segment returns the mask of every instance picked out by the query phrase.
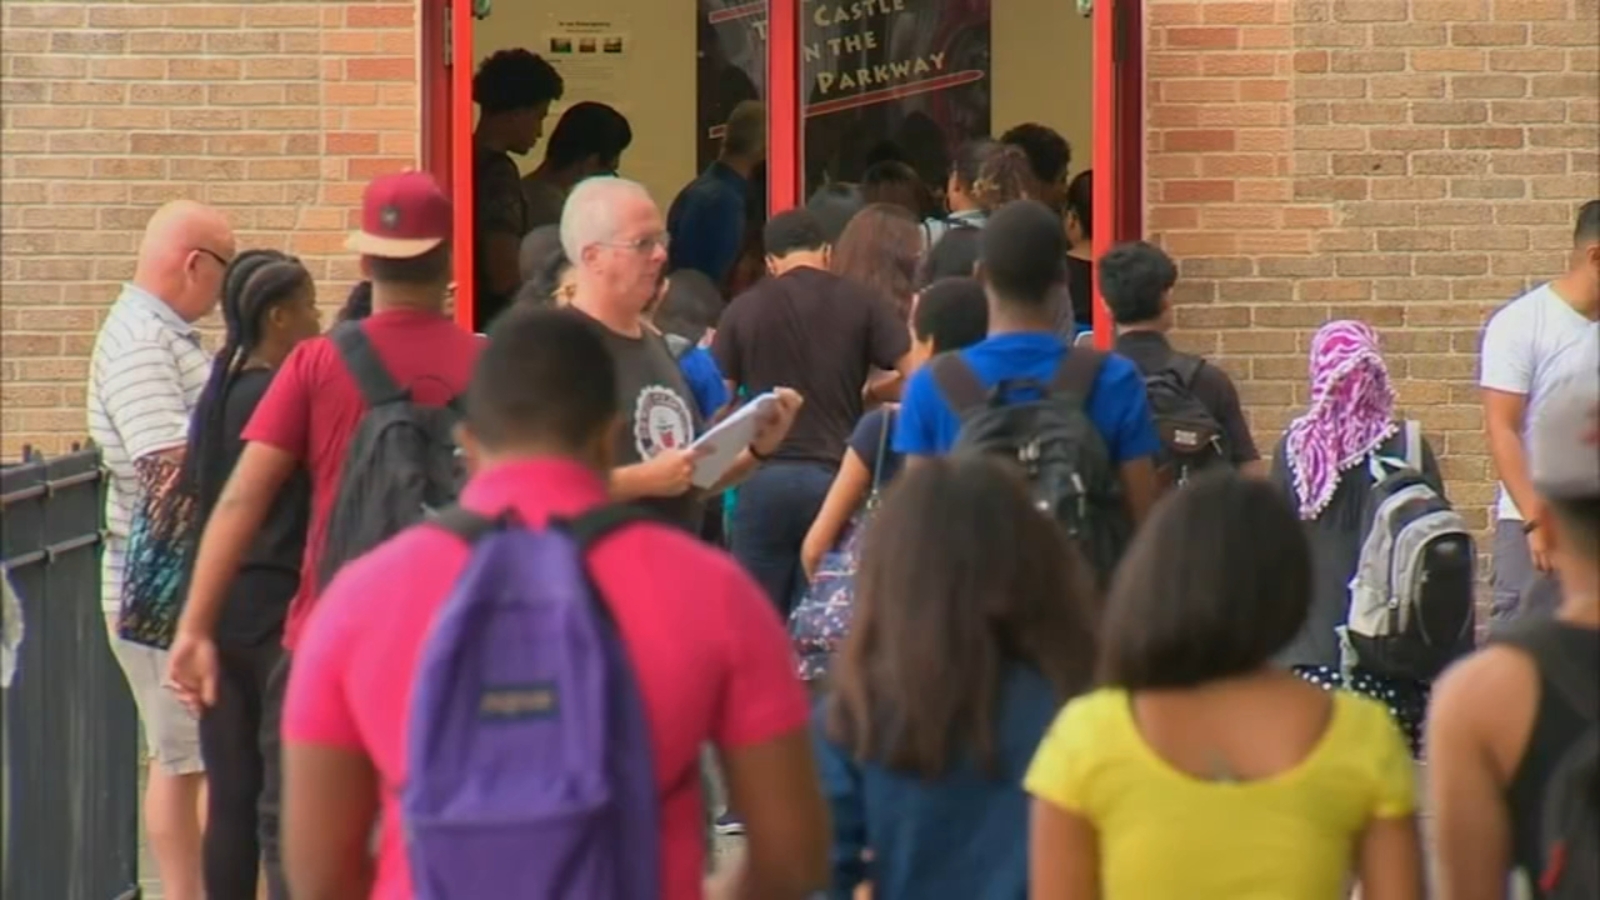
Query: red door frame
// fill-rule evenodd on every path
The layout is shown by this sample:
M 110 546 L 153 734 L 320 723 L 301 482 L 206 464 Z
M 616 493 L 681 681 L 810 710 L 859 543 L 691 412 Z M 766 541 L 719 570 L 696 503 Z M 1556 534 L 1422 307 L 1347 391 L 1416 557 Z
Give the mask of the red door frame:
M 1093 13 L 1093 126 L 1094 140 L 1092 248 L 1096 260 L 1117 242 L 1139 239 L 1143 234 L 1144 190 L 1144 93 L 1143 0 L 1094 0 Z M 1100 293 L 1098 266 L 1091 275 L 1095 294 L 1093 325 L 1095 345 L 1108 350 L 1115 336 L 1111 318 Z
M 768 0 L 768 21 L 766 99 L 768 118 L 768 214 L 783 212 L 801 204 L 803 192 L 804 127 L 800 85 L 803 75 L 801 47 L 803 30 L 801 0 Z
M 1142 0 L 1095 0 L 1093 13 L 1094 45 L 1093 127 L 1094 131 L 1093 250 L 1096 258 L 1118 242 L 1142 237 L 1144 194 L 1144 88 Z M 474 68 L 472 3 L 468 0 L 422 0 L 422 104 L 423 164 L 453 196 L 457 320 L 470 328 L 473 321 L 474 278 L 471 80 Z M 773 214 L 802 203 L 804 138 L 801 93 L 802 0 L 767 0 L 768 203 Z M 1101 298 L 1095 272 L 1094 342 L 1103 349 L 1112 343 L 1112 325 Z

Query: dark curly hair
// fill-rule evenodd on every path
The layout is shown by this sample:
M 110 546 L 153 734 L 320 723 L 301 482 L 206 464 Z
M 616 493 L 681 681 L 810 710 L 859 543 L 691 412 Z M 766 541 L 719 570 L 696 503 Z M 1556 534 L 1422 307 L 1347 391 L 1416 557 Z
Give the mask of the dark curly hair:
M 560 100 L 564 90 L 563 79 L 550 63 L 528 50 L 519 48 L 498 51 L 482 61 L 473 79 L 473 99 L 485 116 L 527 109 Z

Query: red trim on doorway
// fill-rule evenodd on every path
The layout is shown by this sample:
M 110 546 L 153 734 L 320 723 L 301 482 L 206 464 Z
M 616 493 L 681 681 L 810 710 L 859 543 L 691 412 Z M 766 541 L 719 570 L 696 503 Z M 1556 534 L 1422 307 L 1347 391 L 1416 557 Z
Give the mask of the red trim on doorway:
M 455 0 L 449 4 L 453 60 L 450 68 L 450 180 L 454 210 L 453 247 L 456 288 L 456 320 L 470 330 L 474 324 L 475 301 L 473 225 L 475 219 L 473 164 L 473 105 L 471 83 L 474 65 L 472 4 L 466 0 Z
M 1120 177 L 1117 152 L 1116 115 L 1117 92 L 1115 87 L 1117 70 L 1114 52 L 1115 30 L 1113 17 L 1119 0 L 1095 0 L 1092 13 L 1093 39 L 1093 128 L 1094 160 L 1092 180 L 1093 194 L 1092 247 L 1094 259 L 1098 260 L 1113 243 L 1118 229 L 1118 204 L 1115 199 L 1115 187 Z M 1093 309 L 1093 328 L 1095 345 L 1101 349 L 1109 349 L 1113 336 L 1112 322 L 1101 295 L 1098 265 L 1092 267 L 1092 281 L 1095 298 Z
M 450 68 L 445 63 L 445 37 L 443 25 L 448 8 L 444 0 L 423 0 L 421 7 L 422 22 L 421 29 L 421 120 L 420 127 L 422 168 L 432 174 L 448 195 L 451 182 L 451 97 Z
M 1144 21 L 1142 0 L 1120 0 L 1115 4 L 1114 41 L 1114 82 L 1116 94 L 1118 181 L 1114 187 L 1118 205 L 1116 238 L 1120 241 L 1141 239 L 1144 235 L 1145 88 L 1144 55 Z
M 803 191 L 803 150 L 804 144 L 801 96 L 802 63 L 800 49 L 802 23 L 801 0 L 771 0 L 768 4 L 766 101 L 768 116 L 768 215 L 778 213 L 800 205 Z
M 1144 64 L 1142 0 L 1095 0 L 1093 11 L 1094 56 L 1093 125 L 1094 137 L 1092 253 L 1096 260 L 1115 244 L 1144 237 Z M 1093 271 L 1095 345 L 1105 350 L 1111 346 L 1114 335 L 1113 323 L 1100 292 L 1098 268 Z

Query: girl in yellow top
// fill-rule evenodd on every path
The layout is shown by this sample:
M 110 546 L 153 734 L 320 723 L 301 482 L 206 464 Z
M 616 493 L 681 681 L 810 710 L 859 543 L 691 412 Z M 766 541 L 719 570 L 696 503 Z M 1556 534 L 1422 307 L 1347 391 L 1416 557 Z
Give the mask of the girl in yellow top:
M 1310 552 L 1293 510 L 1270 483 L 1224 475 L 1198 479 L 1161 503 L 1121 564 L 1105 611 L 1098 689 L 1067 704 L 1040 747 L 1024 783 L 1034 800 L 1031 824 L 1030 895 L 1034 900 L 1332 900 L 1348 898 L 1353 874 L 1361 881 L 1363 900 L 1414 900 L 1424 892 L 1411 759 L 1401 735 L 1383 706 L 1352 693 L 1328 693 L 1269 662 L 1300 630 L 1311 594 Z

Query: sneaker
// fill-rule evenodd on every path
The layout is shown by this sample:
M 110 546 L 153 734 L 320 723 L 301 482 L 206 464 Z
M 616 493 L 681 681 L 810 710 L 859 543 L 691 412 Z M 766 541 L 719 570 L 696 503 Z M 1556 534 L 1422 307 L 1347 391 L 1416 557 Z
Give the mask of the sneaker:
M 739 819 L 730 812 L 725 811 L 717 817 L 714 823 L 714 828 L 717 834 L 724 837 L 741 836 L 745 835 L 745 826 Z

